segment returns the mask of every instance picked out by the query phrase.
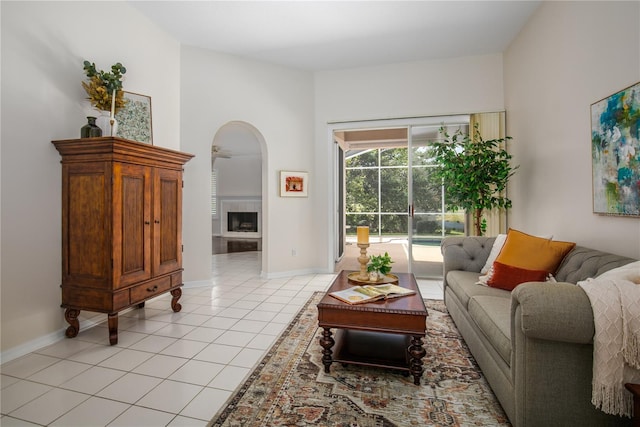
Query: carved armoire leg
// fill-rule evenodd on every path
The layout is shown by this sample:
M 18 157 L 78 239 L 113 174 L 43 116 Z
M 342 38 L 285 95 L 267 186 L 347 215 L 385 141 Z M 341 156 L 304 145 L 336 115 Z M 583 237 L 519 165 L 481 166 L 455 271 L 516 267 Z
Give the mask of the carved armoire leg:
M 423 366 L 422 358 L 426 355 L 426 351 L 422 345 L 422 340 L 420 336 L 411 336 L 411 345 L 409 346 L 410 364 L 410 373 L 414 376 L 414 385 L 420 385 L 420 380 L 423 373 Z
M 182 306 L 178 302 L 178 301 L 182 294 L 182 292 L 181 288 L 177 288 L 170 291 L 170 292 L 172 296 L 171 305 L 171 307 L 174 312 L 178 312 L 181 311 Z
M 65 333 L 66 337 L 71 338 L 76 337 L 79 331 L 79 324 L 78 317 L 80 313 L 80 310 L 76 309 L 67 308 L 65 311 L 65 320 L 71 325 L 67 328 Z
M 323 348 L 323 355 L 322 360 L 324 367 L 324 372 L 329 374 L 332 361 L 332 348 L 335 343 L 330 328 L 323 328 L 322 336 L 320 339 L 320 344 Z
M 118 341 L 118 312 L 114 313 L 108 313 L 108 319 L 109 339 L 110 345 L 116 345 Z

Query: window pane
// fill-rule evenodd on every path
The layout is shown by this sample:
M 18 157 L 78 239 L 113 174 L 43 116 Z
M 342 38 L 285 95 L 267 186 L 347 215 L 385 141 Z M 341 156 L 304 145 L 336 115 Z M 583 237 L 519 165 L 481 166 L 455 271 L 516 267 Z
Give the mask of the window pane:
M 464 213 L 460 212 L 454 213 L 446 213 L 444 216 L 440 214 L 425 214 L 415 215 L 413 221 L 413 234 L 415 238 L 423 239 L 426 238 L 441 238 L 443 235 L 443 224 L 444 226 L 444 235 L 464 235 Z M 444 225 L 443 222 L 443 216 L 444 218 Z
M 355 167 L 373 167 L 378 165 L 378 150 L 374 149 L 375 150 L 354 150 L 346 152 L 346 168 Z
M 349 236 L 355 236 L 357 232 L 357 226 L 369 226 L 370 230 L 370 236 L 378 233 L 377 215 L 353 214 L 346 214 L 346 234 Z
M 413 150 L 412 165 L 415 166 L 431 164 L 430 155 L 429 144 L 440 137 L 439 132 L 440 125 L 432 125 L 430 126 L 412 127 L 412 146 Z
M 440 212 L 442 208 L 442 186 L 434 183 L 430 177 L 433 169 L 429 167 L 414 167 L 412 171 L 413 175 L 413 196 L 414 208 L 416 212 Z
M 408 230 L 408 214 L 397 214 L 395 215 L 382 215 L 381 220 L 382 235 L 386 236 L 391 235 L 401 235 L 406 237 Z
M 464 212 L 447 212 L 445 215 L 445 235 L 464 235 L 465 233 L 464 227 L 465 221 L 465 216 Z
M 351 169 L 346 171 L 345 181 L 346 189 L 346 212 L 376 212 L 378 209 L 378 169 Z
M 380 158 L 381 166 L 402 166 L 406 167 L 408 163 L 408 150 L 405 148 L 394 148 L 390 149 L 380 149 Z
M 406 167 L 405 168 L 381 169 L 381 212 L 398 213 L 403 213 L 407 212 L 408 200 L 407 178 L 408 174 Z
M 437 214 L 418 214 L 414 216 L 413 221 L 414 232 L 413 233 L 414 237 L 422 238 L 427 237 L 431 237 L 435 236 L 440 237 L 441 233 L 442 226 L 441 215 Z
M 433 159 L 433 149 L 429 146 L 418 146 L 413 149 L 413 155 L 412 162 L 413 166 L 426 166 L 434 164 Z

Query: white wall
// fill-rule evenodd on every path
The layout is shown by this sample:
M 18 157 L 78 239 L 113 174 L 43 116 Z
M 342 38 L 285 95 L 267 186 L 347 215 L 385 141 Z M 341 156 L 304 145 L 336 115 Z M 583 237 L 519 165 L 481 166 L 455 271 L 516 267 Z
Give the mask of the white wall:
M 110 69 L 111 65 L 119 61 L 128 68 L 123 82 L 125 90 L 152 96 L 154 144 L 179 149 L 180 108 L 179 103 L 180 46 L 125 2 L 2 2 L 1 28 L 2 80 L 1 166 L 2 200 L 1 225 L 2 229 L 1 316 L 2 337 L 1 346 L 3 353 L 37 338 L 45 341 L 58 336 L 66 325 L 60 305 L 61 261 L 61 174 L 60 157 L 50 141 L 57 139 L 77 138 L 91 110 L 80 82 L 86 79 L 81 65 L 84 59 L 92 61 L 101 69 Z
M 501 54 L 436 61 L 409 63 L 311 74 L 192 47 L 182 47 L 182 148 L 197 155 L 187 166 L 185 180 L 185 218 L 189 217 L 189 226 L 183 231 L 185 281 L 207 280 L 210 275 L 211 222 L 209 216 L 209 152 L 212 139 L 220 127 L 231 121 L 242 121 L 252 124 L 264 139 L 263 164 L 265 193 L 263 211 L 263 273 L 270 276 L 307 272 L 333 272 L 330 218 L 333 162 L 327 132 L 327 123 L 332 121 L 440 115 L 455 113 L 498 111 L 503 109 L 502 58 Z M 310 171 L 310 189 L 308 198 L 279 198 L 278 174 L 279 170 Z
M 218 193 L 219 197 L 234 197 L 238 196 L 249 197 L 261 197 L 261 156 L 235 156 L 229 159 L 217 159 L 215 165 L 218 171 L 219 184 Z
M 313 202 L 318 196 L 311 191 L 308 198 L 280 198 L 278 194 L 278 170 L 301 170 L 310 172 L 310 179 L 316 179 L 313 169 L 313 78 L 312 73 L 294 70 L 192 47 L 183 47 L 181 80 L 182 148 L 196 155 L 186 168 L 184 198 L 185 211 L 184 217 L 190 224 L 183 229 L 185 281 L 208 280 L 211 276 L 210 163 L 210 147 L 216 132 L 226 123 L 237 121 L 250 124 L 263 144 L 262 158 L 263 182 L 263 248 L 262 271 L 268 276 L 314 271 L 318 264 L 315 254 L 315 243 L 310 236 L 318 230 L 313 221 Z M 297 256 L 292 256 L 292 249 L 296 250 Z
M 435 61 L 415 62 L 346 70 L 320 72 L 315 75 L 315 139 L 316 176 L 312 184 L 312 190 L 320 196 L 315 199 L 314 223 L 320 232 L 317 238 L 318 260 L 326 268 L 332 268 L 334 234 L 332 225 L 334 184 L 333 180 L 334 160 L 331 154 L 332 145 L 328 132 L 328 123 L 358 120 L 367 120 L 499 111 L 504 110 L 502 54 L 497 54 Z
M 509 193 L 514 205 L 510 217 L 510 226 L 535 234 L 553 234 L 556 239 L 574 241 L 581 245 L 640 259 L 640 222 L 638 218 L 600 216 L 592 213 L 592 182 L 590 105 L 640 80 L 640 2 L 544 2 L 505 54 L 505 101 L 507 109 L 507 133 L 515 139 L 510 148 L 520 168 L 510 184 Z

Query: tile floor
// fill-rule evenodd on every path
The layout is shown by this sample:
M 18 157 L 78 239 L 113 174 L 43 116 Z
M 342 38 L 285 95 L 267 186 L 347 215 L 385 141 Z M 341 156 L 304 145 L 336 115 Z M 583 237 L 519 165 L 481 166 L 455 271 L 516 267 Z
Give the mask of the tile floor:
M 52 345 L 1 365 L 0 422 L 1 426 L 205 426 L 263 355 L 314 291 L 325 291 L 333 278 L 333 274 L 308 275 L 268 280 L 260 279 L 260 252 L 213 255 L 213 273 L 212 286 L 183 288 L 182 311 L 174 314 L 169 307 L 170 295 L 164 295 L 147 302 L 145 308 L 121 313 L 119 317 L 119 343 L 114 346 L 109 346 L 105 315 L 81 312 L 80 321 L 94 322 L 96 326 L 82 329 L 76 338 L 62 340 Z M 418 281 L 423 298 L 442 299 L 441 281 Z

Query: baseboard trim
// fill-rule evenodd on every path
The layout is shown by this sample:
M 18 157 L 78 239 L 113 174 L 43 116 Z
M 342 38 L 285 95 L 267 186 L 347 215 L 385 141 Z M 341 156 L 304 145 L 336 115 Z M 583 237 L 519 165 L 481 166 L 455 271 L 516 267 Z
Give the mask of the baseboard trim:
M 273 272 L 269 273 L 261 272 L 261 278 L 268 279 L 273 279 L 290 277 L 302 275 L 319 274 L 333 274 L 333 271 L 329 271 L 325 269 L 315 268 L 310 269 L 294 270 L 293 271 Z
M 65 326 L 59 330 L 37 338 L 0 353 L 0 363 L 3 364 L 28 354 L 39 350 L 67 338 L 65 334 L 67 326 Z M 88 319 L 80 322 L 80 330 L 86 330 L 99 324 Z
M 183 288 L 197 288 L 201 287 L 212 286 L 212 281 L 210 280 L 200 280 L 198 281 L 188 281 L 183 283 Z

